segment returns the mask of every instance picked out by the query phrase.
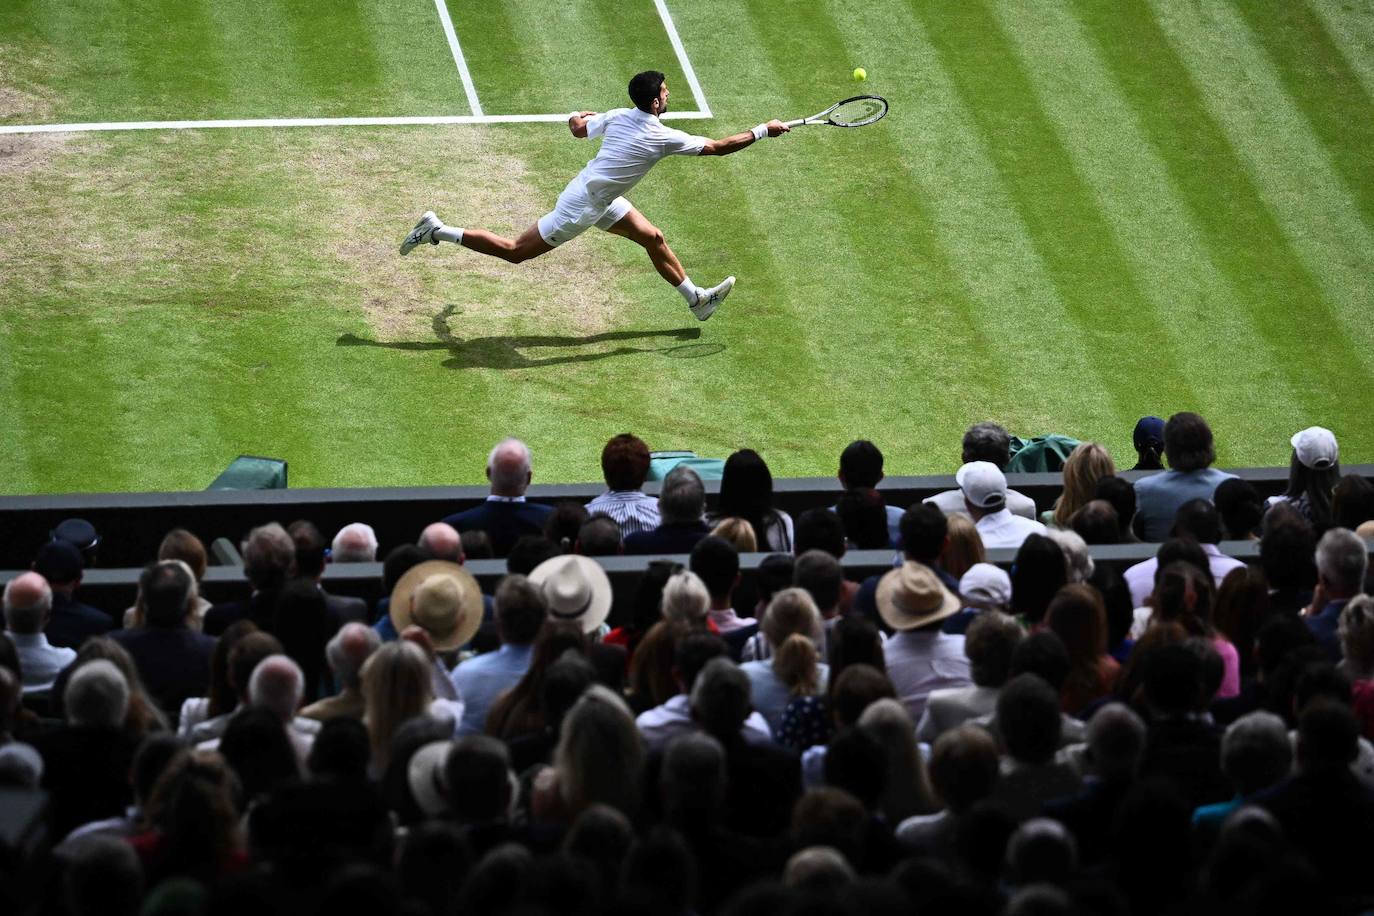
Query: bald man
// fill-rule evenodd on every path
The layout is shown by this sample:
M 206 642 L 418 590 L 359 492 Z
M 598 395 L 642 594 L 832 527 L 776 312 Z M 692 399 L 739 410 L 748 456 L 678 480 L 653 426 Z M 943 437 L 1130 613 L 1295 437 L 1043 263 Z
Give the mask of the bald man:
M 59 673 L 76 659 L 76 651 L 70 648 L 51 646 L 43 632 L 50 618 L 53 605 L 53 592 L 46 579 L 36 572 L 25 572 L 6 583 L 3 594 L 3 610 L 7 634 L 16 647 L 22 674 L 22 689 L 25 694 L 50 689 Z
M 466 561 L 460 533 L 451 525 L 444 522 L 436 522 L 427 526 L 420 535 L 418 546 L 427 551 L 433 559 L 446 560 L 461 564 Z
M 506 557 L 517 539 L 526 534 L 540 534 L 552 509 L 548 506 L 526 502 L 525 493 L 532 479 L 532 461 L 528 447 L 518 439 L 508 438 L 495 446 L 489 455 L 486 471 L 490 484 L 490 493 L 485 502 L 469 510 L 449 516 L 442 520 L 458 531 L 483 530 L 490 536 L 496 557 Z
M 361 689 L 361 670 L 365 662 L 381 644 L 381 639 L 373 629 L 358 623 L 349 623 L 342 627 L 328 643 L 325 652 L 329 667 L 339 688 L 337 695 L 322 699 L 301 710 L 300 716 L 323 722 L 335 718 L 352 718 L 361 721 L 364 713 L 365 704 Z

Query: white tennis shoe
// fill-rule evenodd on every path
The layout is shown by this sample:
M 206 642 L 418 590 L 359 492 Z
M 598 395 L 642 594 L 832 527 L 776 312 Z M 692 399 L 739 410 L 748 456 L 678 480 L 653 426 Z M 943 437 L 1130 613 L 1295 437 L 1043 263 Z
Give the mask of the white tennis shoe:
M 434 231 L 444 226 L 433 211 L 427 211 L 403 241 L 400 246 L 400 255 L 407 255 L 412 249 L 421 244 L 427 242 L 436 246 L 440 243 L 434 236 Z
M 735 276 L 730 276 L 714 288 L 699 290 L 697 303 L 689 308 L 699 321 L 706 321 L 723 302 L 732 289 L 736 281 Z

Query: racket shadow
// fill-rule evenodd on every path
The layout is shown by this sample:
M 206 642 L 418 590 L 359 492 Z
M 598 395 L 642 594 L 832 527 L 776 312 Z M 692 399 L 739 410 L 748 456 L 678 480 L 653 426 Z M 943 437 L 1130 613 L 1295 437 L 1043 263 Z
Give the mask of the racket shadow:
M 686 359 L 712 356 L 725 351 L 727 346 L 717 343 L 692 344 L 703 334 L 700 327 L 636 331 L 620 331 L 578 336 L 562 335 L 508 335 L 462 339 L 452 333 L 450 322 L 456 311 L 456 306 L 449 305 L 432 319 L 435 340 L 421 341 L 379 341 L 348 333 L 342 335 L 335 341 L 339 347 L 367 347 L 408 352 L 446 352 L 450 355 L 441 364 L 450 369 L 523 369 L 598 361 L 618 357 L 656 353 L 668 358 Z M 527 350 L 580 348 L 593 347 L 591 351 L 541 355 L 526 353 Z M 671 346 L 631 346 L 630 341 L 673 341 Z M 608 343 L 627 344 L 606 349 L 603 345 Z

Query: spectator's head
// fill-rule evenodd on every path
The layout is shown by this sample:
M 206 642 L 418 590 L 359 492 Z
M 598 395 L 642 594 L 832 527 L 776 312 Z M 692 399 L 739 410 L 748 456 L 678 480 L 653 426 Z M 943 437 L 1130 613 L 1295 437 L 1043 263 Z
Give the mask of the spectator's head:
M 852 664 L 869 664 L 882 672 L 886 670 L 881 633 L 874 623 L 863 617 L 851 615 L 839 617 L 831 627 L 828 635 L 829 651 L 829 661 L 832 684 L 840 673 Z
M 970 662 L 971 676 L 975 684 L 982 687 L 999 688 L 1004 685 L 1010 674 L 1011 662 L 1017 648 L 1025 637 L 1025 633 L 1015 619 L 1006 614 L 994 610 L 981 612 L 969 626 L 966 635 L 964 651 Z
M 939 561 L 948 540 L 948 521 L 943 512 L 933 504 L 919 503 L 903 513 L 900 522 L 900 533 L 906 558 L 931 565 Z
M 97 659 L 80 665 L 68 679 L 63 697 L 63 705 L 68 722 L 74 726 L 110 729 L 119 728 L 124 722 L 130 703 L 130 685 L 124 675 L 112 661 Z
M 1332 700 L 1322 699 L 1309 704 L 1299 717 L 1296 757 L 1299 769 L 1305 773 L 1329 773 L 1342 771 L 1350 765 L 1358 756 L 1359 723 L 1351 709 L 1346 705 Z
M 465 559 L 461 535 L 455 528 L 445 522 L 436 522 L 424 527 L 416 545 L 431 558 L 459 563 L 463 563 Z
M 962 513 L 947 517 L 947 538 L 944 549 L 940 556 L 940 562 L 947 573 L 957 579 L 962 577 L 972 566 L 986 561 L 986 552 L 980 535 L 972 519 Z
M 862 802 L 846 790 L 833 786 L 825 786 L 808 790 L 792 809 L 791 838 L 794 849 L 818 845 L 832 846 L 837 849 L 852 863 L 861 862 L 865 851 L 865 835 L 867 830 L 869 815 Z
M 841 495 L 836 505 L 836 513 L 840 518 L 845 531 L 848 544 L 855 549 L 885 549 L 892 545 L 888 530 L 886 506 L 880 493 L 873 488 L 851 488 Z
M 1132 541 L 1131 525 L 1136 513 L 1137 504 L 1135 490 L 1133 484 L 1121 477 L 1112 476 L 1100 479 L 1095 489 L 1094 498 L 1109 502 L 1116 511 L 1119 530 L 1119 540 L 1123 542 Z
M 316 580 L 322 575 L 329 559 L 326 543 L 318 527 L 310 521 L 298 520 L 288 526 L 287 531 L 293 542 L 295 553 L 296 574 L 302 577 Z
M 80 550 L 65 540 L 52 540 L 38 549 L 33 566 L 34 571 L 42 575 L 55 590 L 71 592 L 81 581 L 84 568 L 84 561 Z
M 196 581 L 192 573 L 185 563 L 179 560 L 167 560 L 151 564 L 144 569 L 139 579 L 139 592 L 144 612 L 145 624 L 151 627 L 174 628 L 182 626 L 196 599 Z
M 250 679 L 258 664 L 269 656 L 285 654 L 281 642 L 274 636 L 268 633 L 257 631 L 250 631 L 237 640 L 233 645 L 228 656 L 228 682 L 245 702 L 248 698 Z
M 646 444 L 639 438 L 629 433 L 622 433 L 611 438 L 602 449 L 601 465 L 605 482 L 610 491 L 630 491 L 639 490 L 646 480 L 650 466 L 650 453 Z
M 1010 837 L 1007 848 L 1007 863 L 1008 877 L 1013 885 L 1028 888 L 1038 887 L 1046 891 L 1063 885 L 1076 876 L 1078 865 L 1078 845 L 1072 833 L 1059 821 L 1045 817 L 1037 817 L 1022 823 Z M 1043 912 L 1040 906 L 1024 907 L 1014 904 L 1009 909 L 1009 916 Z M 1062 911 L 1069 914 L 1073 908 L 1066 906 Z
M 964 607 L 1006 612 L 1010 608 L 1012 595 L 1011 577 L 1003 570 L 996 566 L 986 563 L 977 563 L 968 569 L 958 581 L 958 593 Z
M 845 790 L 858 799 L 871 813 L 876 811 L 886 790 L 888 774 L 886 750 L 878 739 L 855 725 L 840 728 L 828 744 L 823 766 L 824 778 L 827 785 Z
M 192 533 L 186 529 L 178 528 L 169 532 L 160 543 L 157 556 L 157 560 L 180 560 L 187 564 L 197 582 L 203 578 L 208 564 L 208 557 L 204 544 Z
M 1172 530 L 1172 536 L 1178 538 L 1190 538 L 1201 544 L 1217 544 L 1221 539 L 1223 534 L 1221 517 L 1217 509 L 1210 501 L 1198 498 L 1185 502 L 1177 509 Z
M 1205 469 L 1216 459 L 1212 432 L 1206 421 L 1199 414 L 1188 412 L 1178 412 L 1170 417 L 1164 428 L 1164 450 L 1170 469 L 1183 472 Z
M 375 532 L 371 526 L 360 522 L 355 522 L 344 526 L 336 533 L 331 546 L 331 560 L 336 563 L 349 563 L 376 562 L 378 542 Z
M 467 735 L 455 739 L 448 748 L 443 763 L 443 782 L 449 810 L 462 823 L 479 823 L 496 821 L 507 816 L 514 798 L 515 782 L 511 769 L 509 752 L 504 742 L 487 735 Z
M 682 570 L 672 576 L 664 586 L 662 601 L 662 616 L 665 621 L 680 622 L 694 629 L 705 628 L 709 609 L 711 604 L 711 597 L 705 584 L 699 576 L 690 570 Z
M 998 696 L 996 706 L 997 723 L 1009 756 L 1016 761 L 1029 764 L 1039 764 L 1050 760 L 1059 746 L 1062 722 L 1057 691 L 1039 677 L 1031 674 L 1020 674 L 1005 684 Z
M 380 773 L 390 761 L 390 746 L 392 737 L 403 723 L 426 712 L 432 699 L 431 661 L 420 647 L 408 641 L 399 640 L 385 644 L 372 654 L 362 668 L 362 685 L 365 702 L 365 718 L 371 742 L 373 768 Z
M 360 686 L 361 669 L 370 655 L 380 647 L 380 637 L 373 628 L 351 621 L 342 627 L 326 644 L 326 658 L 330 669 L 339 685 L 343 689 L 357 690 Z
M 738 554 L 758 552 L 758 544 L 757 537 L 752 525 L 744 519 L 736 517 L 727 517 L 719 521 L 711 531 L 710 536 L 721 539 L 731 545 Z
M 778 592 L 769 603 L 760 629 L 775 651 L 792 635 L 799 634 L 815 642 L 821 638 L 822 626 L 820 613 L 811 595 L 803 588 L 791 587 Z
M 280 524 L 273 522 L 251 530 L 241 545 L 245 576 L 256 592 L 279 589 L 294 572 L 296 561 L 296 549 L 294 541 Z
M 1109 651 L 1121 646 L 1128 637 L 1134 622 L 1134 606 L 1129 587 L 1121 573 L 1114 567 L 1104 563 L 1096 567 L 1090 583 L 1102 596 L 1107 620 L 1107 635 Z
M 230 718 L 217 748 L 238 777 L 244 798 L 251 802 L 300 776 L 300 763 L 284 723 L 276 710 L 254 704 L 239 710 Z
M 828 895 L 837 893 L 857 880 L 855 871 L 841 852 L 833 847 L 825 846 L 810 846 L 795 853 L 787 860 L 782 877 L 783 885 L 809 895 Z
M 765 520 L 764 516 L 772 507 L 773 480 L 770 469 L 760 454 L 752 449 L 744 448 L 733 453 L 726 459 L 722 472 L 719 494 L 719 508 L 722 515 L 742 517 L 753 524 L 760 543 L 766 539 L 765 531 L 759 529 Z
M 495 550 L 489 534 L 485 531 L 480 529 L 471 529 L 460 533 L 465 559 L 475 560 L 495 558 Z
M 530 582 L 527 577 L 514 573 L 504 578 L 498 586 L 494 600 L 498 632 L 503 644 L 522 645 L 532 645 L 547 617 L 547 605 L 542 590 Z
M 87 834 L 72 842 L 65 858 L 66 864 L 63 880 L 63 898 L 66 912 L 72 916 L 135 916 L 139 913 L 144 889 L 144 874 L 139 859 L 132 846 L 121 838 L 100 834 Z
M 513 438 L 507 438 L 493 447 L 487 462 L 486 475 L 490 482 L 491 494 L 499 496 L 523 496 L 532 479 L 532 464 L 530 451 L 523 441 Z
M 831 695 L 831 699 L 835 721 L 841 728 L 856 725 L 865 710 L 873 703 L 881 699 L 896 697 L 895 689 L 891 681 L 882 670 L 867 664 L 852 664 L 844 669 L 836 678 Z
M 708 825 L 714 822 L 724 802 L 727 777 L 724 749 L 719 741 L 707 734 L 688 732 L 674 739 L 669 743 L 663 757 L 659 786 L 665 814 L 671 824 L 682 826 L 696 822 Z
M 949 592 L 931 569 L 923 564 L 909 561 L 887 573 L 879 580 L 874 599 L 883 622 L 892 629 L 902 631 L 938 628 L 941 622 L 959 611 L 961 604 L 958 597 Z
M 1340 479 L 1333 490 L 1332 499 L 1332 521 L 1334 526 L 1354 530 L 1367 521 L 1374 519 L 1374 485 L 1365 478 L 1357 474 L 1348 474 Z
M 1210 577 L 1191 562 L 1178 561 L 1162 566 L 1157 572 L 1152 600 L 1154 620 L 1164 622 L 1179 622 L 1193 635 L 1210 635 L 1213 606 L 1215 602 L 1215 591 Z
M 962 443 L 962 462 L 966 464 L 972 462 L 988 462 L 1003 470 L 1010 461 L 1010 437 L 1005 428 L 995 422 L 985 421 L 973 425 L 965 432 Z
M 876 487 L 883 478 L 883 454 L 874 443 L 862 439 L 851 442 L 841 453 L 839 464 L 838 478 L 846 489 Z
M 526 534 L 518 538 L 506 556 L 506 569 L 509 574 L 529 575 L 546 561 L 564 555 L 558 545 L 542 534 Z
M 52 590 L 47 580 L 37 572 L 22 573 L 6 583 L 3 594 L 3 606 L 6 628 L 14 633 L 30 635 L 42 632 L 51 613 L 53 598 Z
M 1061 689 L 1071 669 L 1071 662 L 1068 651 L 1060 637 L 1051 630 L 1045 629 L 1030 634 L 1018 643 L 1012 653 L 1010 675 L 1015 676 L 1027 673 L 1035 674 L 1057 692 Z
M 695 544 L 690 557 L 690 568 L 702 581 L 714 605 L 728 605 L 730 598 L 740 579 L 740 564 L 738 552 L 727 540 L 715 536 L 708 536 Z
M 683 693 L 689 696 L 698 674 L 711 659 L 728 655 L 729 648 L 721 638 L 707 632 L 693 632 L 683 637 L 677 644 L 674 652 L 673 665 Z
M 1336 599 L 1353 597 L 1362 591 L 1368 562 L 1367 548 L 1363 540 L 1347 529 L 1332 528 L 1323 535 L 1316 548 L 1316 562 L 1319 580 L 1323 586 L 1328 597 Z
M 1081 583 L 1087 581 L 1093 574 L 1095 565 L 1084 539 L 1071 530 L 1051 528 L 1046 531 L 1046 535 L 1056 542 L 1063 552 L 1070 583 Z
M 1248 481 L 1234 477 L 1223 480 L 1214 492 L 1213 499 L 1217 513 L 1220 515 L 1224 539 L 1244 540 L 1257 537 L 1264 510 L 1263 501 L 1255 487 Z
M 929 765 L 929 774 L 933 789 L 949 810 L 956 815 L 964 814 L 977 802 L 989 795 L 999 775 L 999 758 L 995 741 L 985 729 L 971 724 L 965 724 L 941 734 L 934 744 Z
M 1144 755 L 1146 740 L 1146 727 L 1139 715 L 1124 703 L 1110 703 L 1098 709 L 1089 721 L 1086 734 L 1089 758 L 1094 772 L 1102 780 L 1108 782 L 1126 782 L 1134 779 Z
M 1079 509 L 1095 497 L 1097 481 L 1115 475 L 1115 467 L 1109 453 L 1099 443 L 1085 442 L 1079 444 L 1068 457 L 1063 468 L 1063 490 L 1055 505 L 1053 514 L 1055 524 L 1061 528 L 1067 528 L 1072 517 Z
M 822 550 L 837 558 L 842 558 L 846 551 L 844 524 L 836 513 L 824 508 L 812 508 L 800 514 L 795 523 L 795 553 L 799 555 L 813 549 Z
M 1179 716 L 1194 713 L 1206 698 L 1204 660 L 1182 643 L 1171 643 L 1151 648 L 1141 661 L 1144 669 L 1144 696 L 1151 709 L 1161 716 Z
M 603 513 L 596 513 L 587 517 L 578 530 L 575 545 L 575 552 L 585 556 L 616 556 L 623 553 L 623 536 L 618 523 L 611 517 Z
M 1309 589 L 1315 584 L 1317 577 L 1315 562 L 1316 538 L 1311 524 L 1290 504 L 1277 504 L 1264 515 L 1260 548 L 1261 564 L 1271 587 L 1282 590 Z
M 705 509 L 705 489 L 700 477 L 694 470 L 684 464 L 679 464 L 669 471 L 662 483 L 658 502 L 662 524 L 689 524 L 701 520 Z
M 562 553 L 574 552 L 579 531 L 589 516 L 585 505 L 580 502 L 572 500 L 562 500 L 555 504 L 544 524 L 543 532 L 545 537 L 556 545 Z
M 425 632 L 433 649 L 442 652 L 454 650 L 467 643 L 480 627 L 483 610 L 483 601 L 478 583 L 465 568 L 449 561 L 430 560 L 413 568 L 400 580 L 392 593 L 389 608 L 390 618 L 396 630 L 402 633 L 410 626 L 416 626 Z
M 554 768 L 559 777 L 559 790 L 567 811 L 574 816 L 593 804 L 607 804 L 632 817 L 637 813 L 644 750 L 634 718 L 621 698 L 600 684 L 588 688 L 563 720 L 559 741 L 554 753 Z
M 1072 515 L 1069 527 L 1089 545 L 1119 544 L 1122 534 L 1118 513 L 1112 504 L 1102 499 L 1092 499 Z
M 316 779 L 328 778 L 358 784 L 366 782 L 369 757 L 369 741 L 366 727 L 360 719 L 344 716 L 329 719 L 322 725 L 313 742 L 306 762 L 309 773 Z
M 1310 427 L 1295 434 L 1290 441 L 1293 448 L 1287 494 L 1290 498 L 1305 498 L 1310 516 L 1321 525 L 1327 524 L 1330 518 L 1333 489 L 1340 477 L 1337 440 L 1331 431 L 1321 427 Z
M 539 707 L 545 727 L 555 734 L 559 731 L 563 718 L 585 691 L 597 681 L 597 671 L 582 651 L 576 648 L 567 648 L 547 667 L 540 690 Z
M 720 657 L 709 660 L 697 676 L 690 693 L 690 706 L 693 719 L 707 732 L 723 742 L 732 743 L 737 739 L 740 729 L 752 710 L 751 684 L 747 675 L 728 658 Z
M 770 554 L 761 560 L 755 575 L 755 584 L 759 597 L 759 606 L 764 609 L 775 595 L 780 591 L 791 586 L 795 564 L 794 557 L 790 554 Z
M 1133 432 L 1133 444 L 1138 456 L 1137 469 L 1144 470 L 1162 469 L 1161 457 L 1164 453 L 1166 423 L 1162 418 L 1155 416 L 1145 416 L 1138 421 Z
M 384 595 L 391 595 L 402 577 L 414 567 L 430 559 L 429 555 L 415 544 L 404 544 L 393 548 L 384 559 L 382 573 Z
M 956 474 L 956 481 L 963 495 L 965 506 L 975 520 L 987 515 L 1006 509 L 1007 485 L 1005 476 L 999 466 L 986 461 L 975 461 L 962 465 Z
M 1098 660 L 1107 652 L 1107 631 L 1105 607 L 1100 593 L 1092 586 L 1072 583 L 1061 588 L 1050 604 L 1044 619 L 1046 626 L 1060 637 L 1076 667 L 1086 670 L 1091 668 L 1095 674 Z
M 1043 535 L 1031 533 L 1018 550 L 1011 572 L 1012 592 L 1012 612 L 1024 619 L 1027 624 L 1033 626 L 1040 623 L 1052 598 L 1068 580 L 1068 566 L 1063 551 L 1053 539 Z
M 266 658 L 255 667 L 250 677 L 248 694 L 250 703 L 272 710 L 283 723 L 291 721 L 300 705 L 305 691 L 304 676 L 299 665 L 287 655 L 274 655 Z
M 1239 718 L 1226 729 L 1221 744 L 1221 768 L 1240 796 L 1249 796 L 1282 780 L 1290 773 L 1292 765 L 1292 749 L 1286 724 L 1280 717 L 1266 711 L 1255 711 Z
M 794 568 L 794 585 L 808 592 L 824 617 L 832 616 L 837 610 L 843 588 L 844 576 L 839 561 L 830 554 L 820 550 L 809 550 L 797 557 Z
M 1340 612 L 1338 632 L 1343 658 L 1352 677 L 1364 679 L 1374 675 L 1374 596 L 1360 595 L 1351 599 Z

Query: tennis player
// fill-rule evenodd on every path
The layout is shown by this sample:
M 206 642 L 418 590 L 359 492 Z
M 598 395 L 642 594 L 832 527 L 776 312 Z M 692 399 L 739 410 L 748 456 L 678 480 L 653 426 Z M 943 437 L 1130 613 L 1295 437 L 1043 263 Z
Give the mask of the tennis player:
M 604 138 L 599 152 L 559 195 L 555 208 L 513 241 L 481 229 L 463 229 L 444 225 L 433 212 L 426 212 L 399 247 L 403 256 L 422 243 L 454 242 L 481 253 L 518 263 L 543 255 L 593 226 L 630 239 L 645 248 L 658 273 L 678 290 L 697 319 L 705 321 L 725 299 L 736 281 L 733 275 L 711 289 L 695 286 L 660 231 L 624 197 L 659 160 L 669 155 L 725 155 L 741 150 L 760 139 L 777 136 L 790 130 L 777 118 L 747 131 L 716 141 L 662 125 L 660 118 L 668 109 L 669 90 L 662 72 L 648 71 L 634 75 L 627 88 L 635 107 L 616 109 L 603 113 L 585 111 L 572 113 L 567 123 L 574 137 L 587 139 Z

